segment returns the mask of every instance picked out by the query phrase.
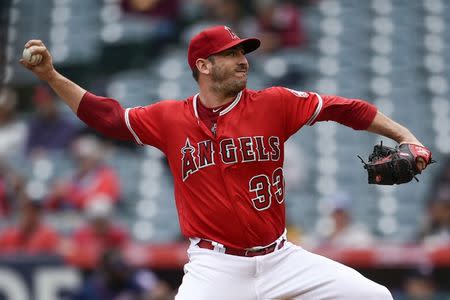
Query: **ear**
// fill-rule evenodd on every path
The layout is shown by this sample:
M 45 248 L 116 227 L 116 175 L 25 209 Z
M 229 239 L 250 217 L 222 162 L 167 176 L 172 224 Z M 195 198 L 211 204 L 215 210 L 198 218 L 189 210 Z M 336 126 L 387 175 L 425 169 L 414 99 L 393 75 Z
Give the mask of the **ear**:
M 199 73 L 207 75 L 210 74 L 211 62 L 207 59 L 198 58 L 196 62 L 196 66 L 199 71 Z

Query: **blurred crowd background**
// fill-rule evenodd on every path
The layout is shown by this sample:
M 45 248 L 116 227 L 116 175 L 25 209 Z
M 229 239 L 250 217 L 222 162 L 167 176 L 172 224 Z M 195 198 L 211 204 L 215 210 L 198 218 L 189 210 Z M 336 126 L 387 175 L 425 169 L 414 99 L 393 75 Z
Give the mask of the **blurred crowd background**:
M 248 56 L 250 64 L 249 88 L 256 89 L 279 85 L 295 89 L 362 99 L 372 102 L 383 112 L 407 127 L 431 150 L 437 162 L 418 177 L 420 181 L 398 186 L 370 186 L 357 154 L 367 158 L 375 143 L 396 144 L 382 137 L 352 130 L 331 122 L 303 129 L 286 144 L 285 170 L 288 230 L 291 240 L 309 249 L 379 249 L 383 246 L 411 246 L 414 251 L 397 253 L 400 263 L 391 258 L 381 273 L 366 271 L 381 280 L 390 276 L 398 278 L 385 282 L 398 299 L 449 299 L 450 278 L 450 102 L 448 95 L 450 80 L 450 1 L 441 0 L 94 0 L 1 0 L 0 7 L 0 266 L 23 261 L 16 258 L 55 255 L 81 273 L 76 289 L 57 299 L 172 299 L 182 274 L 181 265 L 171 271 L 151 267 L 139 262 L 137 251 L 124 251 L 136 245 L 151 245 L 169 251 L 185 241 L 180 235 L 173 197 L 171 177 L 164 156 L 156 149 L 107 139 L 90 130 L 70 112 L 51 90 L 18 64 L 25 41 L 41 38 L 51 51 L 55 65 L 60 72 L 94 93 L 118 99 L 124 107 L 145 105 L 164 99 L 184 99 L 197 91 L 187 63 L 187 45 L 192 36 L 207 25 L 226 24 L 242 37 L 256 36 L 262 40 L 262 48 Z M 425 257 L 416 257 L 417 246 L 425 252 L 443 248 L 444 265 L 437 265 Z M 8 299 L 7 293 L 0 290 L 0 299 Z

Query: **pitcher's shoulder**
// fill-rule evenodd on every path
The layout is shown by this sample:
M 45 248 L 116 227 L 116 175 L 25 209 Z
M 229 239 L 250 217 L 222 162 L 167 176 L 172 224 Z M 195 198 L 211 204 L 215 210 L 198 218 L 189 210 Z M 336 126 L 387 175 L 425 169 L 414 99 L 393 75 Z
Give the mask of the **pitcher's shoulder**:
M 170 110 L 174 110 L 181 109 L 185 108 L 188 103 L 189 99 L 189 98 L 185 99 L 165 99 L 159 100 L 149 105 L 152 105 L 160 107 L 162 109 L 166 110 L 166 109 Z
M 270 87 L 259 90 L 251 90 L 247 89 L 246 91 L 249 97 L 250 98 L 256 100 L 272 99 L 277 98 L 282 96 L 284 87 L 274 86 Z
M 169 115 L 177 115 L 182 112 L 186 109 L 186 101 L 180 100 L 165 99 L 163 100 L 159 100 L 144 106 L 140 106 L 134 107 L 128 109 L 130 114 L 149 115 L 154 117 L 157 115 L 160 117 L 166 117 Z

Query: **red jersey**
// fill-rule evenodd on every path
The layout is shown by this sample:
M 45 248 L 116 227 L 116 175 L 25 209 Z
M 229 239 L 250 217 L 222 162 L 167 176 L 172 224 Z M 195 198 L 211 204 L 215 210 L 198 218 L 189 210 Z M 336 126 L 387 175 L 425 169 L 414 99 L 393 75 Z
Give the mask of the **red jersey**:
M 7 253 L 24 252 L 29 254 L 44 253 L 57 253 L 59 241 L 60 239 L 58 233 L 52 228 L 44 224 L 39 224 L 34 230 L 33 232 L 29 233 L 23 232 L 20 228 L 12 227 L 5 230 L 0 236 L 0 251 Z
M 221 111 L 217 121 L 216 136 L 200 121 L 198 114 L 197 95 L 182 101 L 164 101 L 145 107 L 127 109 L 125 115 L 126 122 L 137 143 L 152 145 L 162 150 L 166 155 L 174 178 L 175 196 L 181 229 L 184 236 L 207 238 L 233 248 L 243 248 L 269 244 L 275 240 L 283 233 L 285 226 L 284 181 L 283 175 L 284 142 L 305 124 L 311 124 L 320 111 L 322 105 L 321 98 L 317 94 L 293 91 L 283 88 L 270 88 L 262 91 L 243 90 L 227 108 Z
M 317 121 L 333 120 L 356 129 L 366 129 L 371 123 L 377 111 L 373 105 L 357 99 L 348 99 L 336 96 L 320 96 L 315 93 L 301 92 L 280 87 L 274 87 L 259 91 L 243 89 L 230 104 L 221 108 L 217 121 L 204 113 L 199 115 L 198 94 L 183 101 L 167 100 L 144 107 L 122 109 L 118 101 L 86 93 L 79 105 L 77 115 L 90 126 L 111 137 L 122 139 L 134 139 L 138 144 L 155 146 L 166 154 L 174 180 L 175 198 L 182 233 L 188 237 L 198 237 L 212 240 L 229 247 L 244 248 L 266 245 L 274 241 L 283 233 L 285 226 L 284 183 L 283 173 L 284 142 L 304 125 L 310 125 Z
M 129 242 L 130 238 L 128 232 L 120 226 L 113 224 L 111 224 L 109 228 L 103 233 L 96 232 L 92 225 L 87 225 L 75 231 L 73 235 L 73 240 L 75 244 L 79 247 L 81 252 L 85 247 L 96 248 L 99 254 L 103 253 L 106 249 L 113 248 L 120 248 L 125 246 Z
M 100 165 L 82 176 L 75 176 L 68 181 L 64 183 L 64 195 L 60 197 L 51 196 L 46 199 L 46 207 L 52 210 L 56 210 L 67 207 L 83 210 L 96 196 L 105 196 L 114 204 L 118 202 L 120 197 L 121 189 L 119 177 L 114 169 L 106 165 Z

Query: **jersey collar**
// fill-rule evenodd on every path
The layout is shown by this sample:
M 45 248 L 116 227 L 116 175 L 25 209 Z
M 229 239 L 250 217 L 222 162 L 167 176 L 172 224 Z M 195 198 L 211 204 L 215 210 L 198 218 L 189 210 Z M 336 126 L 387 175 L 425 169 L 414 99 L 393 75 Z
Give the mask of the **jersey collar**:
M 238 104 L 241 99 L 243 92 L 243 90 L 239 92 L 231 104 L 227 105 L 229 106 L 223 110 L 219 113 L 219 117 L 220 116 L 224 115 L 230 111 Z M 194 96 L 193 101 L 193 105 L 194 113 L 197 119 L 199 118 L 197 104 L 199 92 Z

